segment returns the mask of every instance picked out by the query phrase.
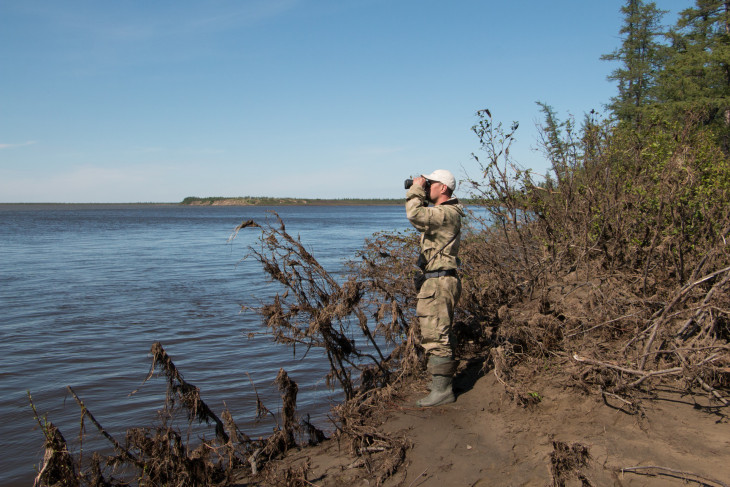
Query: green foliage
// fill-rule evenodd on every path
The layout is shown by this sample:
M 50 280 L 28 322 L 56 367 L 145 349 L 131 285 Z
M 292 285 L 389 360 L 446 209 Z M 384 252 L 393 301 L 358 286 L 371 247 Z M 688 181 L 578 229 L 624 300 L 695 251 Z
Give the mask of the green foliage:
M 688 8 L 682 12 L 676 25 L 668 35 L 671 44 L 667 49 L 667 59 L 658 79 L 660 101 L 664 104 L 663 111 L 674 117 L 682 117 L 687 110 L 702 110 L 704 117 L 703 122 L 713 126 L 717 133 L 727 138 L 727 129 L 730 118 L 730 39 L 728 33 L 729 11 L 730 3 L 719 1 L 697 0 L 695 8 Z
M 730 2 L 718 0 L 695 0 L 695 6 L 682 11 L 675 25 L 665 29 L 658 24 L 665 12 L 657 9 L 654 3 L 640 0 L 628 0 L 622 9 L 624 24 L 621 30 L 622 45 L 611 53 L 601 57 L 605 60 L 622 63 L 608 78 L 617 82 L 618 94 L 608 106 L 618 121 L 633 125 L 647 123 L 658 118 L 683 123 L 689 112 L 701 123 L 711 128 L 725 152 L 730 152 Z M 660 42 L 660 36 L 664 36 L 664 42 Z
M 571 119 L 561 121 L 551 107 L 540 103 L 544 116 L 541 132 L 542 149 L 551 166 L 550 176 L 538 182 L 532 172 L 521 168 L 507 156 L 514 131 L 503 133 L 499 124 L 494 125 L 487 111 L 481 111 L 476 131 L 488 159 L 479 162 L 484 181 L 470 181 L 493 218 L 491 232 L 500 229 L 503 238 L 520 250 L 504 257 L 512 269 L 534 286 L 548 272 L 569 268 L 598 259 L 603 268 L 635 272 L 647 279 L 669 279 L 681 283 L 689 278 L 690 270 L 716 242 L 729 225 L 727 200 L 730 196 L 730 161 L 711 128 L 704 124 L 702 115 L 687 114 L 685 121 L 666 120 L 656 113 L 637 126 L 600 121 L 588 116 L 579 130 Z
M 640 0 L 627 0 L 621 11 L 624 15 L 624 23 L 620 31 L 622 38 L 622 45 L 612 52 L 601 57 L 602 60 L 620 62 L 621 66 L 615 69 L 608 78 L 617 82 L 618 95 L 612 98 L 609 107 L 620 120 L 637 122 L 641 117 L 641 109 L 656 100 L 653 92 L 656 84 L 656 75 L 661 65 L 663 49 L 657 38 L 661 35 L 661 17 L 667 12 L 657 9 L 654 2 L 646 3 Z

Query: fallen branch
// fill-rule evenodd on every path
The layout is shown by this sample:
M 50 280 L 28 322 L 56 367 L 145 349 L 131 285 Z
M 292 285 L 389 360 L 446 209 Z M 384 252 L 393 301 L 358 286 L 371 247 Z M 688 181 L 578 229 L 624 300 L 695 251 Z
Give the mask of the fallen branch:
M 632 317 L 637 315 L 639 313 L 633 313 L 626 315 L 600 323 L 589 328 L 584 330 L 579 330 L 573 333 L 563 336 L 567 339 L 582 333 L 587 333 L 595 329 L 626 318 Z
M 627 400 L 616 394 L 601 389 L 601 393 L 606 404 L 612 407 L 608 402 L 607 397 L 611 397 L 623 403 L 628 407 L 631 414 L 636 414 L 636 412 L 640 412 L 640 407 L 639 405 Z
M 730 278 L 730 274 L 727 274 L 723 279 L 714 285 L 707 293 L 705 297 L 693 316 L 689 318 L 679 330 L 675 334 L 675 336 L 684 336 L 688 331 L 690 327 L 693 323 L 696 323 L 700 316 L 705 310 L 710 300 L 713 296 L 716 290 L 724 286 Z
M 699 483 L 705 483 L 710 482 L 722 487 L 729 487 L 728 484 L 721 481 L 709 478 L 689 472 L 682 471 L 666 467 L 650 465 L 648 466 L 638 466 L 622 468 L 620 472 L 631 472 L 635 473 L 640 470 L 658 470 L 660 475 L 664 472 L 669 472 L 663 475 L 669 475 L 677 477 L 687 481 L 693 481 Z
M 671 375 L 679 373 L 683 371 L 684 367 L 677 367 L 649 372 L 623 367 L 617 365 L 581 357 L 574 353 L 573 359 L 581 363 L 585 363 L 615 370 L 628 374 L 641 376 L 636 380 L 625 387 L 628 388 L 632 388 L 637 386 L 647 379 L 651 377 L 665 375 Z
M 649 353 L 649 351 L 656 338 L 660 324 L 662 324 L 667 320 L 666 316 L 672 308 L 682 300 L 692 289 L 700 284 L 709 280 L 720 274 L 730 271 L 730 266 L 723 269 L 711 273 L 696 281 L 687 284 L 676 294 L 674 298 L 669 304 L 665 306 L 661 314 L 656 320 L 650 328 L 652 330 L 651 335 L 646 344 L 639 364 L 639 369 L 644 369 Z
M 705 382 L 699 377 L 695 378 L 704 390 L 710 393 L 719 401 L 726 406 L 730 405 L 728 401 L 720 395 L 718 391 Z
M 144 468 L 145 464 L 141 461 L 127 449 L 123 447 L 120 443 L 107 432 L 95 418 L 92 413 L 88 410 L 82 400 L 77 395 L 70 385 L 66 388 L 76 401 L 82 411 L 82 415 L 88 417 L 100 433 L 112 443 L 117 451 L 122 455 L 122 457 L 131 460 L 138 468 Z
M 147 381 L 153 376 L 156 366 L 166 375 L 168 384 L 167 401 L 170 405 L 174 405 L 176 395 L 186 408 L 189 421 L 197 419 L 199 423 L 204 422 L 208 425 L 211 420 L 215 425 L 216 434 L 223 443 L 228 443 L 229 439 L 222 422 L 201 398 L 199 388 L 186 381 L 158 340 L 151 347 L 152 362 L 150 370 L 143 383 Z

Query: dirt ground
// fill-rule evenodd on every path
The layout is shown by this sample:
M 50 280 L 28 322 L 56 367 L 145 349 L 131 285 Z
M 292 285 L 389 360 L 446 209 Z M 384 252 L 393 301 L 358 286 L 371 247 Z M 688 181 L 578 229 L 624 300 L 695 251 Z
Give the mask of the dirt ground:
M 456 377 L 455 386 L 458 396 L 454 404 L 433 408 L 418 408 L 412 405 L 415 399 L 426 393 L 426 383 L 415 384 L 412 389 L 403 392 L 403 401 L 388 405 L 382 420 L 382 431 L 406 437 L 411 443 L 404 464 L 383 486 L 651 486 L 694 485 L 717 486 L 730 485 L 730 424 L 725 411 L 709 410 L 693 400 L 675 391 L 663 390 L 654 401 L 644 400 L 639 410 L 628 414 L 624 403 L 608 404 L 597 394 L 587 394 L 573 388 L 564 388 L 553 379 L 541 378 L 531 383 L 532 393 L 540 398 L 540 403 L 524 408 L 512 401 L 493 373 L 481 376 L 473 366 Z M 328 486 L 368 486 L 376 484 L 374 476 L 368 472 L 367 461 L 347 455 L 346 447 L 332 440 L 318 446 L 290 452 L 280 468 L 297 466 L 308 460 L 310 469 L 305 485 Z

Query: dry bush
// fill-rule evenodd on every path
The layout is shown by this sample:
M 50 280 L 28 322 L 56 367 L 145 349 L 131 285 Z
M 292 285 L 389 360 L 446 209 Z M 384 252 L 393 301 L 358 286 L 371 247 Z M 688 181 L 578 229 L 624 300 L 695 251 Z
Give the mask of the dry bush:
M 293 346 L 316 347 L 324 349 L 330 364 L 330 373 L 327 377 L 327 382 L 331 387 L 334 381 L 338 382 L 348 400 L 356 395 L 356 385 L 351 376 L 353 370 L 370 373 L 373 367 L 379 370 L 377 374 L 387 380 L 389 370 L 384 366 L 385 358 L 378 343 L 368 327 L 367 318 L 359 305 L 363 294 L 362 283 L 352 277 L 341 284 L 325 270 L 300 241 L 287 233 L 283 221 L 274 213 L 276 223 L 255 224 L 262 230 L 259 247 L 250 247 L 251 255 L 261 263 L 264 271 L 284 288 L 284 293 L 275 295 L 273 302 L 257 307 L 249 307 L 262 316 L 262 321 L 276 342 Z M 359 330 L 366 341 L 366 348 L 358 348 L 349 335 L 353 330 Z
M 707 395 L 718 405 L 728 405 L 728 290 L 730 259 L 727 244 L 730 228 L 730 160 L 713 137 L 698 121 L 702 116 L 689 113 L 683 124 L 670 124 L 655 120 L 643 127 L 631 129 L 587 119 L 580 131 L 571 120 L 559 122 L 550 107 L 542 106 L 546 115 L 541 146 L 552 165 L 551 176 L 538 183 L 531 171 L 522 169 L 508 154 L 516 126 L 507 131 L 492 123 L 489 111 L 478 112 L 480 119 L 474 128 L 487 159 L 479 160 L 481 175 L 471 181 L 475 196 L 489 212 L 481 230 L 463 247 L 465 306 L 472 315 L 499 322 L 494 340 L 502 346 L 502 368 L 528 358 L 558 358 L 584 369 L 577 379 L 605 394 L 622 395 L 668 383 L 689 393 Z
M 388 358 L 398 370 L 401 375 L 419 375 L 424 357 L 420 344 L 421 338 L 419 324 L 415 315 L 416 295 L 413 285 L 413 278 L 417 269 L 415 265 L 419 252 L 419 235 L 413 231 L 391 233 L 378 233 L 365 241 L 363 247 L 349 264 L 349 274 L 362 283 L 363 297 L 361 304 L 363 311 L 374 320 L 374 333 L 393 349 Z
M 329 385 L 339 384 L 345 395 L 345 402 L 333 408 L 332 417 L 336 428 L 335 439 L 348 444 L 351 454 L 365 458 L 370 474 L 378 484 L 393 473 L 405 458 L 406 440 L 381 433 L 376 426 L 375 413 L 397 395 L 398 385 L 409 375 L 416 372 L 421 355 L 418 350 L 419 338 L 413 308 L 412 273 L 417 241 L 414 234 L 381 235 L 367 241 L 357 260 L 350 263 L 348 276 L 340 282 L 326 271 L 300 241 L 288 234 L 283 221 L 274 212 L 275 222 L 254 223 L 246 221 L 240 228 L 255 227 L 261 230 L 259 245 L 250 247 L 250 255 L 260 262 L 265 272 L 285 289 L 268 303 L 250 308 L 261 316 L 262 322 L 277 342 L 293 346 L 318 347 L 324 349 L 330 364 Z M 353 379 L 352 372 L 359 372 L 359 377 Z

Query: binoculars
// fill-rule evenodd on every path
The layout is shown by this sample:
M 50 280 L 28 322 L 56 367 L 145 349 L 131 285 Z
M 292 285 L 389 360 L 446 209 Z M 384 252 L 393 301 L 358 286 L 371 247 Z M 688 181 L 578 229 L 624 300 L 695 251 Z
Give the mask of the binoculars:
M 406 179 L 404 182 L 404 187 L 405 189 L 409 189 L 413 184 L 413 179 Z M 430 180 L 426 179 L 426 181 L 425 190 L 427 194 L 429 193 L 431 182 Z

